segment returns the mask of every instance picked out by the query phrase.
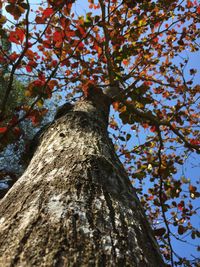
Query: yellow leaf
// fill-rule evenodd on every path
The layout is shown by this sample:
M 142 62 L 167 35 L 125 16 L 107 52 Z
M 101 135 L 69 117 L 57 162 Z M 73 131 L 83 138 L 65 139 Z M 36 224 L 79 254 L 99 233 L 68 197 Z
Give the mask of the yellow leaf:
M 38 102 L 36 103 L 39 108 L 40 106 L 40 109 L 43 105 L 43 100 L 38 100 L 40 101 L 36 101 Z
M 28 90 L 26 90 L 24 94 L 26 97 L 30 97 L 31 96 L 31 92 Z
M 140 20 L 139 21 L 138 26 L 140 27 L 145 25 L 146 24 L 146 20 L 144 19 Z
M 7 20 L 5 16 L 1 15 L 0 16 L 0 24 L 4 24 Z
M 147 169 L 151 171 L 152 169 L 152 165 L 150 164 L 149 163 Z

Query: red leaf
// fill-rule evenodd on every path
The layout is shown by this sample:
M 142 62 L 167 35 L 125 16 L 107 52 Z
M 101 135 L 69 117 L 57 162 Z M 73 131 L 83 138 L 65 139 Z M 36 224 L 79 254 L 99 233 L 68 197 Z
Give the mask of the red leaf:
M 156 126 L 152 126 L 150 129 L 151 132 L 155 132 L 156 130 Z
M 54 12 L 52 8 L 46 8 L 43 12 L 43 16 L 41 17 L 46 18 L 52 15 Z
M 84 45 L 81 41 L 78 45 L 78 47 L 81 51 L 84 47 Z
M 0 133 L 5 133 L 7 131 L 7 127 L 1 127 L 0 129 Z
M 184 206 L 184 202 L 182 200 L 177 206 L 180 211 L 182 211 Z
M 54 42 L 62 42 L 62 33 L 57 31 L 57 33 L 56 31 L 53 35 L 53 38 Z
M 149 81 L 145 81 L 144 84 L 145 86 L 149 86 L 153 84 L 153 82 Z
M 159 39 L 160 38 L 156 37 L 153 39 L 153 42 L 158 43 Z
M 32 71 L 32 67 L 29 65 L 26 66 L 26 71 L 29 72 L 31 72 Z
M 17 44 L 21 44 L 23 42 L 25 35 L 25 33 L 23 29 L 21 29 L 17 28 L 15 31 L 11 31 L 9 37 L 9 41 Z
M 59 63 L 58 62 L 57 60 L 52 60 L 51 65 L 53 67 L 57 67 L 55 66 Z
M 190 139 L 190 143 L 193 145 L 200 145 L 200 140 L 194 139 Z
M 197 13 L 200 14 L 200 4 L 197 8 Z
M 129 64 L 129 60 L 125 59 L 123 59 L 122 63 L 126 66 Z

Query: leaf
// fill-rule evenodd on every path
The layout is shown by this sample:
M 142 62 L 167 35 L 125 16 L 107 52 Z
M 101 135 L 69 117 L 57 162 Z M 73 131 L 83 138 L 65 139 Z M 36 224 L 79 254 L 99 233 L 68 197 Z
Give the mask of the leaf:
M 113 102 L 113 107 L 117 112 L 119 109 L 119 104 L 121 104 L 117 101 L 115 102 Z
M 128 66 L 129 62 L 129 60 L 125 59 L 123 59 L 122 62 L 125 66 Z
M 56 42 L 62 42 L 63 41 L 63 37 L 62 32 L 58 31 L 56 31 L 55 33 L 54 31 L 53 37 L 53 41 Z
M 187 228 L 182 225 L 179 225 L 178 228 L 178 234 L 182 235 L 183 234 L 187 231 Z
M 84 47 L 84 46 L 83 42 L 80 42 L 78 45 L 78 47 L 81 51 Z
M 156 126 L 152 126 L 151 128 L 150 126 L 150 131 L 153 132 L 157 131 L 156 130 Z
M 6 132 L 7 131 L 7 127 L 2 127 L 1 126 L 0 131 L 1 134 Z
M 184 202 L 182 200 L 177 206 L 180 211 L 182 211 L 184 207 Z
M 35 53 L 30 49 L 29 48 L 26 52 L 26 56 L 30 59 L 28 60 L 33 60 L 35 56 Z
M 198 139 L 193 139 L 195 138 L 191 139 L 190 138 L 190 143 L 193 145 L 200 145 L 200 140 Z
M 18 54 L 14 51 L 9 57 L 12 62 L 14 62 L 17 58 L 18 60 L 19 55 L 20 54 Z
M 189 189 L 190 193 L 194 193 L 197 189 L 197 187 L 190 185 L 189 184 Z
M 26 90 L 24 94 L 26 97 L 31 97 L 32 95 L 31 91 L 30 90 Z
M 48 82 L 48 86 L 51 90 L 55 89 L 53 88 L 58 85 L 58 81 L 56 80 L 52 80 Z
M 26 66 L 26 71 L 28 72 L 32 72 L 32 67 L 29 65 Z
M 127 134 L 126 137 L 126 141 L 129 141 L 131 137 L 131 134 Z
M 187 8 L 192 8 L 193 7 L 193 3 L 189 0 L 187 2 Z
M 47 8 L 43 11 L 42 18 L 47 18 L 51 16 L 54 12 L 53 8 Z
M 0 23 L 1 25 L 5 23 L 7 21 L 6 17 L 0 14 Z
M 9 35 L 9 41 L 17 44 L 22 44 L 23 41 L 25 37 L 25 31 L 23 29 L 17 28 L 16 27 L 15 31 L 11 31 Z
M 42 17 L 38 16 L 35 18 L 35 22 L 38 24 L 44 24 L 45 23 L 45 19 Z
M 118 136 L 119 139 L 124 142 L 125 141 L 127 140 L 122 136 Z
M 37 101 L 37 103 L 36 103 L 39 108 L 43 107 L 44 102 L 41 98 L 41 100 Z
M 15 20 L 18 20 L 20 17 L 25 11 L 25 9 L 27 6 L 22 4 L 20 5 L 21 4 L 16 4 L 14 0 L 14 3 L 12 3 L 6 6 L 5 8 L 7 12 L 13 16 Z
M 153 231 L 155 236 L 159 236 L 160 237 L 164 235 L 166 231 L 166 229 L 164 228 L 160 228 L 156 229 Z

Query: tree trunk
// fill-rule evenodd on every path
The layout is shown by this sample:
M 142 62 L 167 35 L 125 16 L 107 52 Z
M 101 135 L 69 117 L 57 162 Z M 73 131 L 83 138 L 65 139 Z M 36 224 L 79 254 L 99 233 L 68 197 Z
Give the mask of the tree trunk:
M 32 266 L 36 267 L 93 266 L 146 266 L 159 267 L 164 266 L 158 247 L 138 199 L 122 165 L 115 154 L 113 145 L 107 133 L 107 124 L 109 107 L 108 98 L 101 94 L 101 96 L 81 100 L 74 105 L 73 109 L 50 125 L 44 134 L 38 147 L 26 171 L 1 201 L 0 214 L 0 267 L 27 267 Z

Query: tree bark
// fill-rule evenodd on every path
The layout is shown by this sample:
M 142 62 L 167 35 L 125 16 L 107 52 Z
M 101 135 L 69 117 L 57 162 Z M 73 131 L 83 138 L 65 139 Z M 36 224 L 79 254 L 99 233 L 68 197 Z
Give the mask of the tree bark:
M 158 267 L 165 266 L 162 259 L 153 234 L 140 203 L 123 167 L 115 153 L 112 142 L 108 136 L 107 129 L 109 102 L 106 96 L 102 94 L 77 102 L 69 112 L 51 124 L 41 138 L 40 143 L 26 171 L 1 201 L 0 210 L 0 267 L 27 267 L 32 266 L 36 267 L 92 266 L 147 266 Z

